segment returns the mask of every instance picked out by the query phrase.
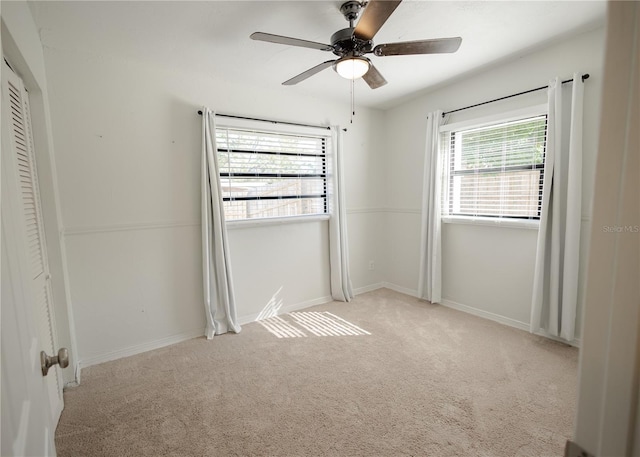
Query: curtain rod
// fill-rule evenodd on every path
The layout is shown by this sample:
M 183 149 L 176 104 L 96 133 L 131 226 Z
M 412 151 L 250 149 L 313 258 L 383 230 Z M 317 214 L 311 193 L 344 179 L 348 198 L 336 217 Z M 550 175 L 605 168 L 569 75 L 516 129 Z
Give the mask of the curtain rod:
M 545 89 L 549 87 L 548 85 L 536 88 L 514 94 L 495 99 L 472 105 L 442 113 L 442 117 L 446 116 L 445 115 L 472 108 L 495 102 L 526 94 Z M 582 77 L 582 82 L 589 78 L 590 74 L 584 74 Z M 573 79 L 563 80 L 562 84 L 568 83 L 573 81 Z
M 239 119 L 256 121 L 267 122 L 274 124 L 281 124 L 299 126 L 305 127 L 320 128 L 330 130 L 330 126 L 318 125 L 306 124 L 266 119 L 256 118 L 247 117 L 220 113 L 215 113 L 215 116 Z M 198 116 L 203 114 L 201 110 L 198 110 Z

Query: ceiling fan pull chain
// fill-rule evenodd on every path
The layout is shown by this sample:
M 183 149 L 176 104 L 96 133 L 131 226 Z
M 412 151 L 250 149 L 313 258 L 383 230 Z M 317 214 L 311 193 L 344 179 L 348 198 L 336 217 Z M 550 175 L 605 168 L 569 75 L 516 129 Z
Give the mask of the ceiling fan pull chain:
M 353 118 L 355 114 L 355 95 L 354 93 L 355 81 L 353 78 L 351 81 L 351 116 L 350 123 L 353 124 Z

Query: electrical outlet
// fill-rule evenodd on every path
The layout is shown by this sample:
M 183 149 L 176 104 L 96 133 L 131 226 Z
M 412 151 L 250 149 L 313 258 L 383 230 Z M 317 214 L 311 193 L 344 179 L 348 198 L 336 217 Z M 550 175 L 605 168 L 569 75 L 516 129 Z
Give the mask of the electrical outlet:
M 375 268 L 375 263 L 372 259 L 370 262 L 369 260 L 368 269 L 370 270 L 374 270 Z

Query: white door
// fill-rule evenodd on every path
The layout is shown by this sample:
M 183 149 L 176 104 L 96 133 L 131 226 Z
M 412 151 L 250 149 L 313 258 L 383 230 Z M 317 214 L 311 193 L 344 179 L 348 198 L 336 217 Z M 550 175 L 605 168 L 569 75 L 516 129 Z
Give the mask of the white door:
M 51 295 L 34 154 L 27 93 L 21 80 L 3 60 L 2 79 L 2 124 L 1 203 L 2 207 L 1 336 L 2 413 L 1 455 L 55 455 L 53 436 L 63 405 L 61 379 L 58 366 L 50 369 L 46 377 L 42 374 L 40 356 L 41 351 L 54 356 L 54 328 Z

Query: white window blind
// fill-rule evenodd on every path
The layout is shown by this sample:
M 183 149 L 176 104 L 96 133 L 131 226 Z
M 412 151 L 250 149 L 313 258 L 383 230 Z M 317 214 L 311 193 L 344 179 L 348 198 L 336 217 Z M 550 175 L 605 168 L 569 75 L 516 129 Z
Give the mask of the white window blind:
M 216 138 L 225 216 L 227 220 L 235 220 L 323 214 L 327 213 L 327 159 L 326 154 L 328 138 L 322 136 L 300 135 L 235 128 L 217 127 Z
M 546 138 L 546 114 L 523 119 L 463 130 L 445 132 L 442 136 L 442 146 L 448 155 L 447 170 L 448 179 L 444 180 L 448 188 L 442 192 L 443 198 L 443 210 L 449 215 L 530 219 L 539 219 L 541 202 Z

